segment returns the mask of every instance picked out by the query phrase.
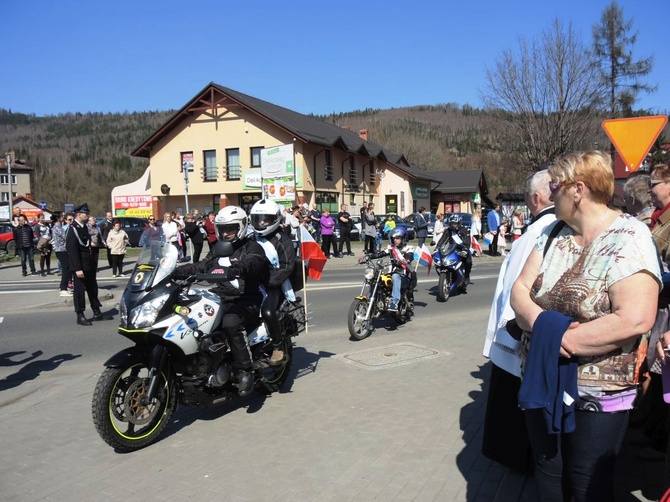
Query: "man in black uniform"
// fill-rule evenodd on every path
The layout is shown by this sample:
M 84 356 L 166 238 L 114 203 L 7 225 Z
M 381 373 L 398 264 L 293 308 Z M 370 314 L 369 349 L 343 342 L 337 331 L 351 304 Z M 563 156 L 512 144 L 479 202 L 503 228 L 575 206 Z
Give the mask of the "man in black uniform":
M 247 234 L 248 218 L 243 209 L 236 206 L 227 206 L 219 211 L 214 221 L 217 239 L 223 242 L 231 242 L 234 251 L 229 257 L 218 257 L 211 251 L 204 260 L 178 267 L 175 273 L 176 278 L 184 278 L 199 273 L 220 275 L 221 279 L 211 291 L 221 297 L 226 308 L 222 320 L 221 328 L 230 346 L 233 359 L 233 367 L 237 375 L 239 396 L 245 396 L 252 392 L 254 386 L 252 357 L 246 334 L 242 328 L 255 322 L 259 318 L 260 306 L 263 300 L 260 287 L 268 280 L 270 265 L 260 244 L 250 239 Z
M 95 321 L 109 320 L 113 318 L 101 312 L 101 304 L 98 299 L 98 287 L 96 277 L 96 267 L 90 244 L 90 236 L 86 225 L 90 211 L 86 203 L 74 209 L 75 220 L 66 233 L 66 249 L 69 265 L 73 275 L 73 282 L 74 288 L 73 299 L 75 311 L 77 315 L 77 324 L 85 326 L 92 326 L 91 321 L 85 317 L 85 292 L 88 296 L 90 305 L 93 311 Z
M 353 256 L 355 254 L 351 252 L 350 236 L 352 225 L 351 217 L 347 210 L 347 204 L 341 204 L 340 211 L 337 216 L 340 230 L 339 257 L 343 256 L 343 251 L 344 245 L 346 242 L 347 251 L 347 255 Z
M 437 246 L 441 246 L 443 242 L 452 238 L 453 235 L 458 235 L 460 242 L 459 246 L 461 249 L 459 255 L 464 267 L 464 285 L 460 288 L 463 293 L 467 292 L 467 285 L 471 284 L 470 275 L 472 267 L 472 257 L 470 251 L 470 237 L 468 229 L 462 225 L 462 217 L 457 214 L 453 214 L 449 217 L 447 225 Z

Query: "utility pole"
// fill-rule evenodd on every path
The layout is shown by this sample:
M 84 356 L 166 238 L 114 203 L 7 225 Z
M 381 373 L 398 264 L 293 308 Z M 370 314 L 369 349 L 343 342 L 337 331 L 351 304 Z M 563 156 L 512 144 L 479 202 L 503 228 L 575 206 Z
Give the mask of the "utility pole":
M 183 175 L 184 179 L 185 199 L 185 214 L 189 214 L 190 212 L 189 208 L 188 191 L 189 178 L 188 169 L 188 165 L 186 161 L 182 162 Z
M 14 150 L 9 150 L 11 151 L 5 153 L 6 163 L 7 164 L 8 182 L 9 191 L 8 196 L 8 212 L 9 210 L 8 219 L 11 223 L 13 215 L 13 197 L 12 182 L 11 165 L 15 158 L 15 154 Z

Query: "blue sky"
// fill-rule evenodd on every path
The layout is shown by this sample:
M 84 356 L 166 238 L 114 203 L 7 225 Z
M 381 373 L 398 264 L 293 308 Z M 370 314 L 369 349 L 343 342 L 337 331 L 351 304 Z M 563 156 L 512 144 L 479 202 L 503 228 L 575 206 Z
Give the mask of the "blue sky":
M 518 37 L 535 38 L 557 17 L 570 22 L 590 46 L 592 39 L 591 30 L 610 0 L 433 0 L 414 2 L 393 0 L 341 1 L 337 2 L 250 0 L 145 0 L 81 1 L 0 0 L 2 77 L 0 81 L 0 108 L 39 115 L 73 112 L 116 112 L 179 109 L 211 81 L 303 113 L 323 114 L 369 108 L 385 108 L 445 103 L 482 107 L 480 95 L 484 87 L 486 68 L 494 65 L 502 50 L 516 48 Z M 633 51 L 636 60 L 654 54 L 654 71 L 645 81 L 658 87 L 657 93 L 642 96 L 638 105 L 658 113 L 670 109 L 670 57 L 661 52 L 668 49 L 667 0 L 618 0 L 627 19 L 632 18 L 639 37 Z

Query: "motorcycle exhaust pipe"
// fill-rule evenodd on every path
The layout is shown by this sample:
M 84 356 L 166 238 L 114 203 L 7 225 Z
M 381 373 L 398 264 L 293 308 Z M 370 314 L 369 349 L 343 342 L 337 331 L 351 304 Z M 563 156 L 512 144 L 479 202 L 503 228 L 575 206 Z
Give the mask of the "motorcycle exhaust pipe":
M 229 381 L 231 377 L 231 370 L 228 364 L 220 364 L 215 370 L 208 378 L 208 385 L 214 387 L 221 387 Z

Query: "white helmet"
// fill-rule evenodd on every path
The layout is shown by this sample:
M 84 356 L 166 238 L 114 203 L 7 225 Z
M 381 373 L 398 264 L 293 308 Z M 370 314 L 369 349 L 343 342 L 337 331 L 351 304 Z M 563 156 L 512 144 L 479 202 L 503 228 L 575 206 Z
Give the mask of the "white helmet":
M 250 212 L 250 216 L 251 224 L 256 234 L 263 236 L 266 236 L 274 232 L 279 226 L 282 221 L 282 209 L 276 202 L 266 199 L 262 199 L 254 204 Z
M 248 224 L 248 219 L 247 215 L 243 209 L 237 206 L 227 206 L 220 210 L 215 218 L 216 236 L 219 241 L 225 241 L 234 242 L 245 237 Z M 234 239 L 225 239 L 223 235 L 225 230 L 229 232 L 234 225 L 236 233 Z

